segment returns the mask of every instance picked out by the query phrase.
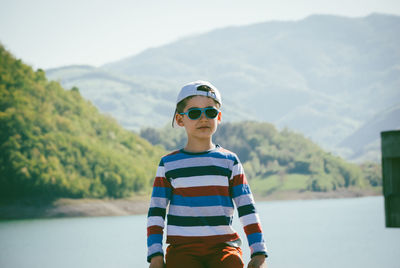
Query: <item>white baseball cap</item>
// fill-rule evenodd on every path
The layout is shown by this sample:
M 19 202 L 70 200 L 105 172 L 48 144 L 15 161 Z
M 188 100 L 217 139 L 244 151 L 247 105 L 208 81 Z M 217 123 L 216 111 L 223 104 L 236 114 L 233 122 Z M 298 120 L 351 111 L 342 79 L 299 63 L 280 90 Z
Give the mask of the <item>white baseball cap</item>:
M 176 104 L 177 104 L 184 99 L 190 96 L 195 96 L 197 95 L 210 97 L 216 101 L 221 105 L 222 105 L 221 95 L 217 88 L 209 82 L 207 81 L 198 80 L 187 84 L 183 86 L 177 97 Z

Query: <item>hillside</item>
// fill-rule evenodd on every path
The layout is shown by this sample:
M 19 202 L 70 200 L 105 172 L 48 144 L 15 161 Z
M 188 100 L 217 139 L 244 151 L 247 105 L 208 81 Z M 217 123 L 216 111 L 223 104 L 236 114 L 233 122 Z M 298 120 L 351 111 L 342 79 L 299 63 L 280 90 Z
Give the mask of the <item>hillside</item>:
M 238 123 L 222 123 L 214 136 L 214 142 L 219 144 L 225 148 L 236 152 L 243 164 L 253 190 L 259 196 L 267 196 L 278 192 L 287 191 L 296 193 L 308 191 L 313 192 L 319 192 L 342 191 L 348 189 L 374 189 L 379 193 L 382 183 L 380 166 L 376 164 L 365 164 L 361 166 L 349 163 L 338 157 L 324 151 L 318 146 L 302 135 L 286 129 L 279 131 L 272 124 L 246 121 Z M 183 129 L 171 129 L 171 125 L 161 129 L 148 128 L 141 130 L 141 136 L 147 139 L 154 145 L 161 145 L 168 150 L 184 147 L 186 141 L 186 137 Z
M 361 161 L 369 158 L 376 157 L 375 161 L 377 162 L 380 161 L 381 154 L 380 151 L 381 149 L 380 132 L 385 131 L 400 129 L 400 104 L 395 106 L 388 108 L 378 113 L 373 117 L 365 123 L 355 132 L 340 143 L 340 147 L 348 148 L 352 149 L 352 154 L 347 157 L 352 158 L 350 159 Z
M 34 71 L 20 60 L 16 59 L 0 45 L 0 194 L 1 200 L 28 198 L 51 199 L 63 197 L 81 198 L 85 197 L 94 198 L 110 197 L 115 198 L 126 197 L 149 190 L 155 173 L 155 169 L 163 150 L 150 144 L 139 136 L 124 129 L 112 118 L 99 113 L 98 109 L 80 96 L 79 89 L 75 87 L 70 90 L 65 90 L 56 82 L 49 82 L 42 70 Z
M 131 77 L 113 73 L 100 68 L 88 66 L 69 66 L 48 70 L 46 72 L 47 76 L 51 79 L 58 81 L 66 88 L 79 87 L 81 93 L 84 98 L 89 100 L 104 113 L 111 115 L 118 120 L 118 122 L 126 128 L 132 130 L 138 130 L 143 126 L 147 126 L 150 121 L 152 126 L 163 125 L 170 116 L 171 103 L 169 97 L 174 93 L 173 88 L 158 82 L 154 79 L 149 81 L 137 79 L 132 79 Z M 152 121 L 148 120 L 148 114 L 152 114 Z
M 400 71 L 398 67 L 400 60 L 400 17 L 380 14 L 373 14 L 362 18 L 351 18 L 323 15 L 315 15 L 299 21 L 274 21 L 244 26 L 230 27 L 195 36 L 191 36 L 161 47 L 149 49 L 139 54 L 96 68 L 74 66 L 48 70 L 47 74 L 52 79 L 58 79 L 67 89 L 78 85 L 84 97 L 90 99 L 100 110 L 112 114 L 125 128 L 138 130 L 143 127 L 160 127 L 170 122 L 173 111 L 173 103 L 178 89 L 186 82 L 198 79 L 210 80 L 221 90 L 224 100 L 224 121 L 254 120 L 271 122 L 280 128 L 287 127 L 301 132 L 326 149 L 337 152 L 344 151 L 346 156 L 356 153 L 343 141 L 379 112 L 400 103 Z M 390 127 L 395 127 L 396 122 L 388 122 Z M 151 121 L 146 118 L 151 113 Z

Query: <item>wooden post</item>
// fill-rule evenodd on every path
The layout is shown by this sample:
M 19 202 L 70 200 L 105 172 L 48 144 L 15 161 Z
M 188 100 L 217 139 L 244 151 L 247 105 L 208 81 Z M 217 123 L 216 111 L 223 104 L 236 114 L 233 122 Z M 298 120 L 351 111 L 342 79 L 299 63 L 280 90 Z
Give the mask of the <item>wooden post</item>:
M 386 227 L 400 227 L 400 130 L 393 131 L 389 131 L 381 132 L 382 167 L 383 191 L 385 202 L 385 209 Z

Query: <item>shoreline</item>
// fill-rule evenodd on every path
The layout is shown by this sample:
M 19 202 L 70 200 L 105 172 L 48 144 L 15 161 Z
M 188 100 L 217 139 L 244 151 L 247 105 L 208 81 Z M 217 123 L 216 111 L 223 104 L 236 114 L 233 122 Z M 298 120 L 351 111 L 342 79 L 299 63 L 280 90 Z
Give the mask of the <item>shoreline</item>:
M 0 205 L 0 220 L 6 220 L 52 218 L 83 217 L 121 216 L 136 215 L 147 213 L 150 199 L 142 196 L 125 199 L 90 199 L 86 198 L 80 199 L 61 198 L 51 202 L 43 202 L 39 200 L 22 200 Z
M 350 188 L 348 189 L 342 189 L 334 191 L 326 192 L 297 191 L 282 191 L 274 192 L 267 196 L 260 196 L 254 193 L 254 197 L 256 201 L 278 201 L 301 200 L 314 200 L 329 199 L 350 198 L 354 198 L 372 196 L 383 196 L 381 188 L 377 189 L 354 189 Z
M 0 220 L 36 219 L 40 219 L 76 217 L 91 217 L 114 216 L 122 216 L 147 214 L 150 200 L 150 196 L 138 196 L 126 199 L 72 199 L 64 198 L 58 199 L 50 203 L 46 203 L 34 201 L 18 201 L 7 204 L 0 204 Z M 381 191 L 371 190 L 346 189 L 337 191 L 327 192 L 313 192 L 305 191 L 301 192 L 295 191 L 276 192 L 266 196 L 262 196 L 254 195 L 256 202 L 265 201 L 305 200 L 311 200 L 345 198 L 353 198 L 371 196 L 382 196 Z

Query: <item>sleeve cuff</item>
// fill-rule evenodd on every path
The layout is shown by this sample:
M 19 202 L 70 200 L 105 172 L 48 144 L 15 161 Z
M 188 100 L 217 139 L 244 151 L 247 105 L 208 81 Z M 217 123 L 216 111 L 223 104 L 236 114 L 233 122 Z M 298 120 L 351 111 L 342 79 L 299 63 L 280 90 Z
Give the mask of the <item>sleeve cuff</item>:
M 147 262 L 150 263 L 152 258 L 156 256 L 163 256 L 165 255 L 161 252 L 157 252 L 147 257 Z
M 263 252 L 256 252 L 251 255 L 251 258 L 258 255 L 263 255 L 267 258 L 268 258 L 268 254 L 266 252 L 262 251 Z

